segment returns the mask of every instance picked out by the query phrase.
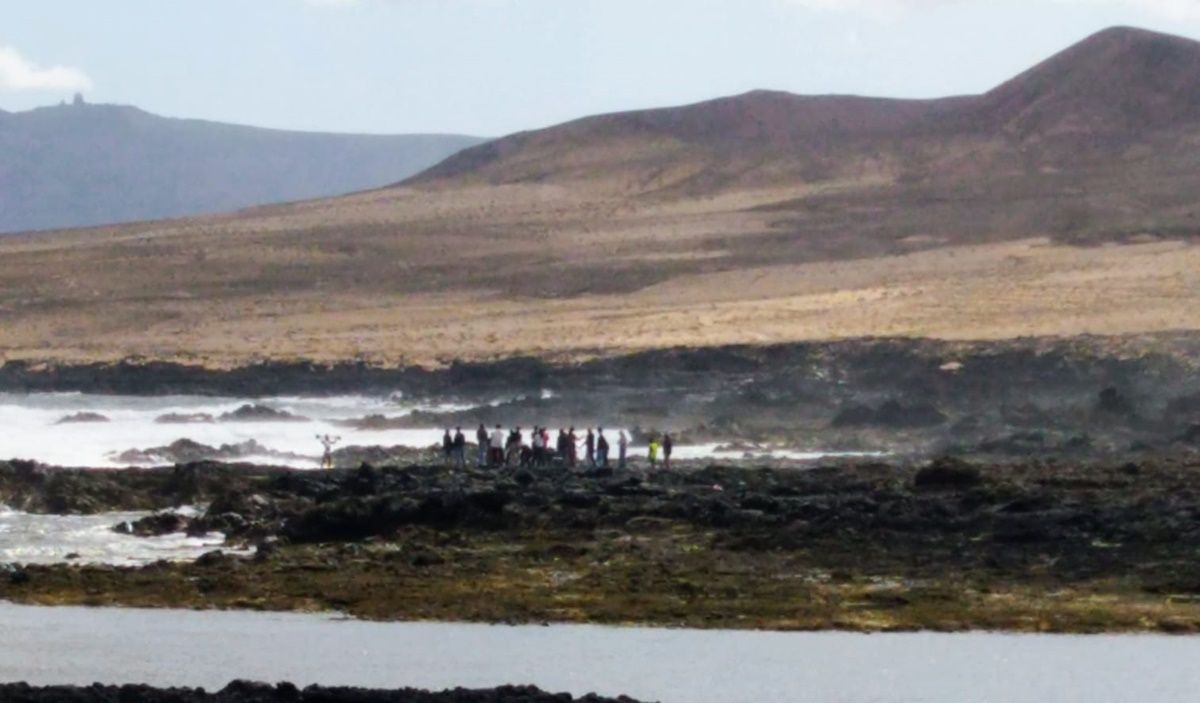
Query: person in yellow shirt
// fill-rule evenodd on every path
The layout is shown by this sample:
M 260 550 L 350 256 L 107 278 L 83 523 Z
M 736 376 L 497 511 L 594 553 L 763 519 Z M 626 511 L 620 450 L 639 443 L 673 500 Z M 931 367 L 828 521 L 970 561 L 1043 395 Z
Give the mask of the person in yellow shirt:
M 657 437 L 652 436 L 649 441 L 648 450 L 648 457 L 650 466 L 652 469 L 656 467 L 659 448 L 659 443 Z

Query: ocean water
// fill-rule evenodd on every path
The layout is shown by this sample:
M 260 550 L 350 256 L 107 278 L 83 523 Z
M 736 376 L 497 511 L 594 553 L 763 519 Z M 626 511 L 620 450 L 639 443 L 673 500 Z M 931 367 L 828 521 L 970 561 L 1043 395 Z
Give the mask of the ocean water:
M 255 456 L 244 460 L 303 468 L 318 468 L 322 448 L 315 436 L 329 434 L 343 438 L 338 446 L 367 445 L 427 447 L 440 442 L 442 429 L 363 431 L 337 426 L 334 421 L 360 418 L 372 414 L 403 416 L 417 410 L 447 410 L 455 406 L 421 406 L 386 397 L 354 396 L 319 398 L 286 397 L 255 399 L 190 396 L 143 397 L 94 395 L 71 393 L 25 394 L 0 393 L 0 457 L 30 459 L 53 465 L 103 468 L 125 466 L 115 458 L 120 452 L 168 445 L 179 439 L 189 439 L 212 447 L 255 440 L 267 449 L 301 456 L 286 458 Z M 216 417 L 247 404 L 259 404 L 308 418 L 308 422 L 224 422 L 197 424 L 163 424 L 154 422 L 160 415 L 206 413 Z M 81 412 L 95 412 L 108 418 L 110 422 L 57 424 L 63 417 Z
M 190 537 L 183 533 L 145 538 L 116 533 L 112 528 L 123 522 L 131 522 L 150 514 L 138 512 L 118 512 L 84 516 L 37 515 L 0 508 L 0 563 L 43 564 L 64 562 L 82 564 L 107 564 L 119 566 L 137 566 L 160 560 L 192 560 L 205 553 L 222 547 L 225 537 L 219 533 L 212 533 L 199 537 Z
M 165 446 L 183 438 L 214 447 L 254 440 L 267 450 L 291 455 L 282 457 L 268 454 L 244 457 L 244 461 L 302 468 L 318 468 L 322 449 L 316 436 L 328 434 L 342 438 L 338 446 L 402 446 L 422 448 L 440 445 L 443 427 L 390 430 L 357 430 L 337 425 L 338 421 L 359 419 L 369 415 L 404 416 L 417 410 L 438 411 L 470 409 L 460 405 L 419 405 L 394 396 L 282 397 L 258 399 L 193 396 L 140 397 L 63 393 L 20 394 L 0 393 L 0 458 L 28 459 L 59 466 L 110 468 L 127 466 L 117 458 L 121 452 Z M 162 424 L 154 421 L 165 414 L 207 414 L 217 417 L 248 404 L 259 404 L 309 419 L 304 422 L 222 422 L 195 424 Z M 745 450 L 727 451 L 720 444 L 677 445 L 673 456 L 677 459 L 742 459 L 748 454 Z M 866 456 L 870 455 L 795 451 L 784 448 L 759 448 L 748 453 L 752 456 L 767 459 L 809 460 L 832 456 Z M 108 418 L 108 422 L 58 424 L 64 417 L 83 412 L 96 413 Z M 612 459 L 616 458 L 616 428 L 609 433 Z M 631 446 L 630 457 L 645 457 L 646 448 Z M 473 435 L 473 428 L 464 428 L 468 435 Z
M 1191 703 L 1200 691 L 1200 638 L 1153 636 L 1049 636 L 994 634 L 887 634 L 741 632 L 582 626 L 515 627 L 434 623 L 367 623 L 320 615 L 120 609 L 42 608 L 0 604 L 0 680 L 41 684 L 142 683 L 220 688 L 233 679 L 389 688 L 409 686 L 439 690 L 459 686 L 474 688 L 508 684 L 534 684 L 553 692 L 617 694 L 666 703 L 1096 703 Z

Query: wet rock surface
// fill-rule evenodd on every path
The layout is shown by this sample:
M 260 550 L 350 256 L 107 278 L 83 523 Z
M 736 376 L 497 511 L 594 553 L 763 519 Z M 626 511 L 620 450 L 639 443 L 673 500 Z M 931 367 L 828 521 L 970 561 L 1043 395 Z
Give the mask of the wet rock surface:
M 216 422 L 216 418 L 212 415 L 207 413 L 166 413 L 156 418 L 155 422 L 159 424 L 210 424 Z
M 258 404 L 245 404 L 233 411 L 222 414 L 216 419 L 221 422 L 308 422 L 309 418 L 298 416 L 287 411 L 276 409 L 269 406 Z
M 237 681 L 218 692 L 182 688 L 160 689 L 141 685 L 70 687 L 33 687 L 21 683 L 0 685 L 0 699 L 9 703 L 550 703 L 573 703 L 580 700 L 589 703 L 638 703 L 632 699 L 623 697 L 614 699 L 590 695 L 579 698 L 564 694 L 550 694 L 533 687 L 510 686 L 484 690 L 456 689 L 437 693 L 410 689 L 389 691 L 351 688 L 298 687 L 287 683 L 273 685 Z
M 361 446 L 354 445 L 335 449 L 332 453 L 334 465 L 339 468 L 359 467 L 364 463 L 377 466 L 390 465 L 435 464 L 444 460 L 441 446 L 418 448 L 399 445 L 390 447 L 380 446 Z
M 79 412 L 62 417 L 55 423 L 56 425 L 99 423 L 106 423 L 111 422 L 109 418 L 101 414 L 92 412 Z
M 203 462 L 149 470 L 60 470 L 18 462 L 0 463 L 0 501 L 30 511 L 80 513 L 110 510 L 159 510 L 206 502 L 207 510 L 192 521 L 167 512 L 131 527 L 138 534 L 225 532 L 235 544 L 278 539 L 291 544 L 346 543 L 388 538 L 407 528 L 513 533 L 534 530 L 620 530 L 661 521 L 713 531 L 758 549 L 807 547 L 818 541 L 852 541 L 859 549 L 912 555 L 958 565 L 1029 564 L 1031 544 L 1055 554 L 1057 575 L 1082 578 L 1129 569 L 1167 570 L 1175 577 L 1192 574 L 1200 585 L 1200 566 L 1190 558 L 1200 547 L 1200 458 L 1190 454 L 1137 461 L 1080 463 L 1028 462 L 981 464 L 950 458 L 908 465 L 850 461 L 806 470 L 751 469 L 684 463 L 676 471 L 569 471 L 560 467 L 454 471 L 438 466 L 378 467 L 367 464 L 353 470 L 301 471 Z
M 899 629 L 1005 628 L 1033 631 L 1200 630 L 1200 456 L 1189 453 L 1110 462 L 1038 461 L 987 463 L 950 458 L 912 463 L 844 462 L 803 470 L 778 470 L 683 463 L 674 471 L 537 469 L 449 471 L 439 466 L 374 467 L 323 472 L 203 463 L 151 470 L 75 471 L 0 462 L 0 500 L 37 511 L 81 512 L 114 509 L 164 510 L 177 505 L 206 504 L 208 509 L 191 521 L 156 514 L 135 528 L 139 531 L 225 532 L 229 548 L 193 562 L 140 567 L 17 566 L 0 584 L 0 597 L 20 602 L 151 606 L 342 610 L 361 617 L 506 622 L 639 622 L 696 627 Z M 249 546 L 252 557 L 228 553 Z
M 248 440 L 234 444 L 225 444 L 215 447 L 187 439 L 179 439 L 169 445 L 144 449 L 132 449 L 119 453 L 112 457 L 118 463 L 137 465 L 185 464 L 206 461 L 234 461 L 250 457 L 271 457 L 283 460 L 305 460 L 312 461 L 314 457 L 288 452 L 282 452 L 265 447 L 255 440 Z
M 187 532 L 192 522 L 191 518 L 176 512 L 164 511 L 133 521 L 122 522 L 113 527 L 114 532 L 142 537 L 150 537 L 178 533 Z
M 170 468 L 106 470 L 67 470 L 50 467 L 28 461 L 0 462 L 0 503 L 14 509 L 29 512 L 55 514 L 93 514 L 101 512 L 159 510 L 207 502 L 230 486 L 237 485 L 259 470 L 253 467 L 230 464 L 193 464 Z

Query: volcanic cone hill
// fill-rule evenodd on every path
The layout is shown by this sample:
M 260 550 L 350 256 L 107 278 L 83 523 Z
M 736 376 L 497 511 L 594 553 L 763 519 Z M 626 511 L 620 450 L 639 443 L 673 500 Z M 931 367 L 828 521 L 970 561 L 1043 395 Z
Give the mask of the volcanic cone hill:
M 235 365 L 256 359 L 364 360 L 428 364 L 519 355 L 566 358 L 668 347 L 775 343 L 882 336 L 985 340 L 1026 336 L 1123 335 L 1200 329 L 1200 250 L 1193 248 L 1200 172 L 1200 42 L 1118 27 L 1099 33 L 984 94 L 917 101 L 759 91 L 682 107 L 604 115 L 503 138 L 471 148 L 396 186 L 333 199 L 266 207 L 226 216 L 7 238 L 0 242 L 0 310 L 15 323 L 0 330 L 0 351 L 10 358 L 92 361 L 129 356 Z
M 826 194 L 764 205 L 795 217 L 792 245 L 808 247 L 812 228 L 826 229 L 826 238 L 865 226 L 850 218 L 883 211 L 888 218 L 867 242 L 850 234 L 838 248 L 844 257 L 870 251 L 908 232 L 950 241 L 1011 236 L 1018 232 L 1108 237 L 1163 230 L 1166 222 L 1190 232 L 1193 213 L 1179 181 L 1196 162 L 1195 148 L 1179 152 L 1200 137 L 1200 42 L 1136 29 L 1116 27 L 1093 36 L 983 95 L 930 100 L 893 100 L 846 96 L 801 96 L 763 90 L 688 106 L 592 117 L 545 130 L 518 134 L 462 151 L 414 179 L 411 184 L 588 183 L 629 196 L 671 200 L 802 183 Z
M 1124 143 L 1134 142 L 1151 131 L 1184 128 L 1200 123 L 1200 49 L 1195 41 L 1131 28 L 1114 28 L 1102 32 L 1048 60 L 972 102 L 980 117 L 989 119 L 990 126 L 1020 139 L 1046 140 L 1069 135 L 1090 139 L 1095 147 L 1118 147 Z

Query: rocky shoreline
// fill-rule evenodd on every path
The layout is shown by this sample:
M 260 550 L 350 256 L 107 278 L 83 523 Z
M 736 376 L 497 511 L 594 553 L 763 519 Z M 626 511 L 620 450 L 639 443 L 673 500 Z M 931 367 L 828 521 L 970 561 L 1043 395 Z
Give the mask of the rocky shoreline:
M 170 510 L 174 505 L 206 505 L 200 516 L 162 515 L 131 527 L 136 535 L 166 531 L 225 532 L 231 546 L 254 548 L 252 557 L 213 552 L 191 563 L 156 563 L 139 569 L 98 566 L 9 566 L 0 581 L 0 598 L 22 603 L 341 611 L 363 619 L 626 623 L 728 628 L 881 630 L 1200 631 L 1200 493 L 1195 488 L 1200 459 L 1189 454 L 1134 461 L 970 463 L 955 459 L 899 464 L 848 461 L 801 471 L 690 465 L 671 472 L 565 472 L 560 469 L 450 472 L 439 466 L 376 467 L 320 472 L 205 463 L 146 470 L 62 470 L 18 462 L 0 463 L 0 502 L 31 511 Z
M 299 688 L 287 682 L 274 685 L 236 681 L 219 691 L 209 693 L 202 689 L 175 688 L 164 689 L 141 685 L 76 687 L 72 686 L 36 687 L 21 683 L 0 684 L 0 699 L 8 703 L 162 703 L 576 703 L 638 703 L 632 699 L 622 696 L 614 699 L 591 695 L 576 698 L 567 694 L 551 694 L 532 687 L 509 686 L 485 690 L 460 689 L 438 692 L 407 689 L 390 691 L 353 688 L 331 688 L 315 686 Z
M 368 430 L 421 427 L 532 426 L 621 427 L 647 432 L 668 429 L 696 443 L 762 443 L 803 451 L 878 451 L 926 458 L 948 453 L 998 459 L 1055 456 L 1096 459 L 1135 452 L 1167 452 L 1200 447 L 1200 335 L 1184 334 L 1137 338 L 1030 339 L 999 342 L 950 342 L 904 339 L 873 339 L 779 345 L 662 350 L 573 362 L 517 358 L 486 362 L 457 362 L 442 368 L 390 368 L 359 363 L 266 362 L 228 369 L 139 360 L 67 366 L 11 360 L 0 366 L 0 392 L 78 391 L 86 393 L 146 395 L 191 394 L 249 399 L 277 395 L 395 395 L 432 406 L 450 403 L 463 409 L 390 416 L 376 415 L 344 419 L 345 426 Z

